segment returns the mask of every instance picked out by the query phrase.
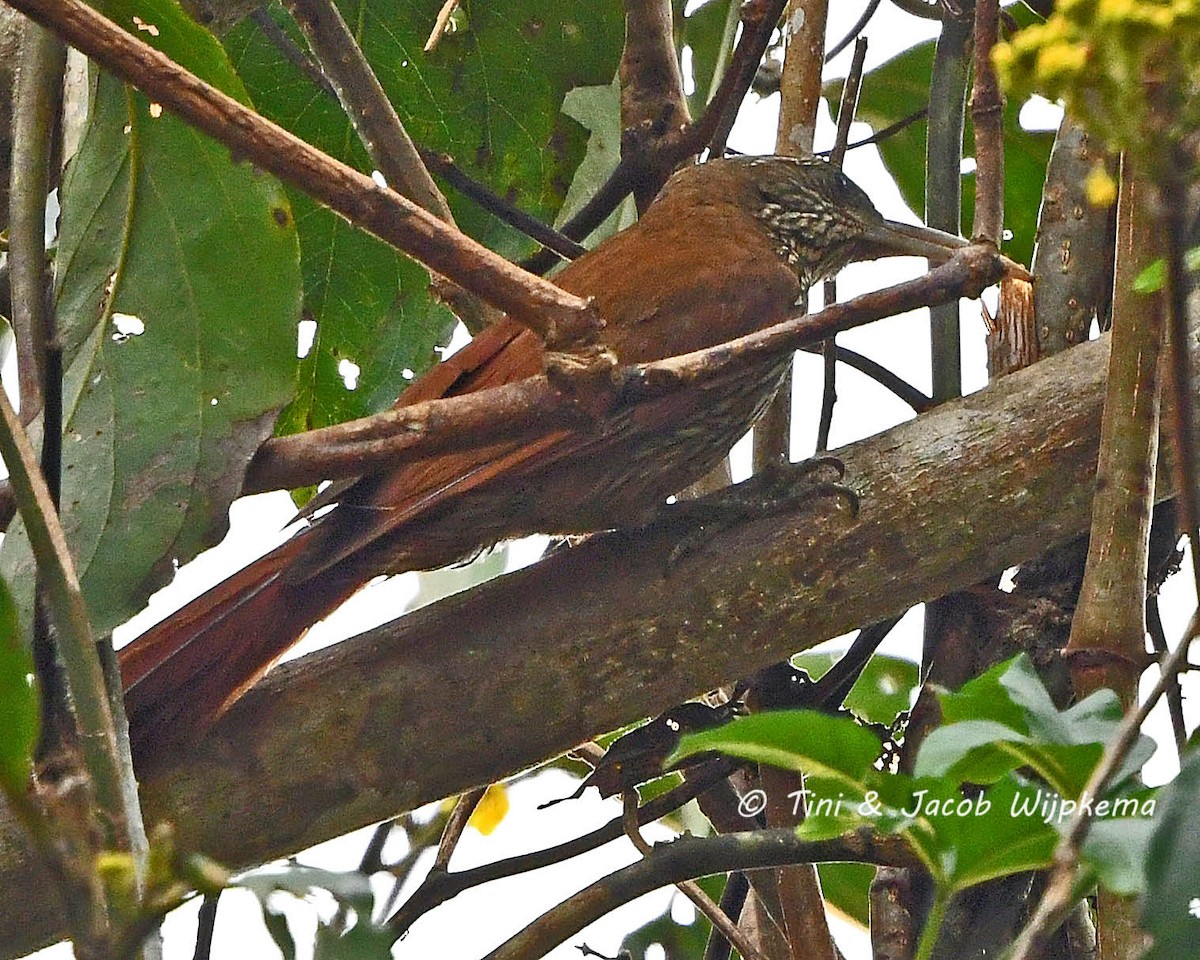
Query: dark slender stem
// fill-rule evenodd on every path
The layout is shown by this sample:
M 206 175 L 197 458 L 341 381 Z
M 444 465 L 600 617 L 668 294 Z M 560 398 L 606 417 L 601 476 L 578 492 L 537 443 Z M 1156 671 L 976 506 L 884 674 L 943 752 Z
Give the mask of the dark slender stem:
M 1182 693 L 1177 675 L 1166 689 L 1166 696 L 1177 753 L 1181 758 L 1187 745 L 1188 735 L 1182 704 Z M 1147 619 L 1147 629 L 1151 639 L 1153 649 L 1161 665 L 1169 655 L 1169 649 L 1159 607 L 1157 594 L 1147 597 L 1146 615 Z
M 736 923 L 745 905 L 750 889 L 750 883 L 745 871 L 733 871 L 728 877 L 719 903 L 720 909 Z M 703 960 L 730 960 L 732 944 L 715 926 L 711 929 L 705 950 Z
M 866 37 L 859 37 L 856 42 L 851 66 L 842 90 L 838 113 L 835 141 L 829 156 L 829 163 L 841 169 L 847 149 L 849 133 L 857 107 L 867 47 Z M 822 400 L 817 437 L 817 451 L 827 450 L 836 400 L 836 371 L 837 349 L 835 341 L 832 337 L 823 345 L 822 354 L 824 359 Z M 835 278 L 831 278 L 824 283 L 824 303 L 828 305 L 837 301 L 837 287 Z
M 624 817 L 617 817 L 596 831 L 552 847 L 458 872 L 431 873 L 410 898 L 389 921 L 389 927 L 398 935 L 402 935 L 421 916 L 465 890 L 487 883 L 550 866 L 587 852 L 621 837 L 624 833 Z M 696 770 L 684 783 L 644 804 L 638 809 L 637 818 L 638 825 L 645 825 L 677 809 L 729 775 L 737 766 L 731 761 L 721 759 Z
M 699 148 L 708 147 L 711 156 L 721 156 L 739 109 L 750 88 L 759 65 L 769 45 L 771 36 L 786 6 L 787 0 L 761 0 L 744 6 L 742 16 L 743 32 L 730 64 L 718 88 L 694 128 L 694 145 Z
M 870 0 L 859 19 L 843 37 L 827 51 L 825 60 L 826 64 L 843 51 L 851 42 L 855 40 L 873 17 L 880 5 L 881 0 Z
M 970 61 L 968 51 L 972 24 L 964 11 L 963 20 L 947 14 L 937 42 L 930 87 L 926 169 L 926 223 L 932 227 L 957 234 L 961 226 L 961 165 L 965 98 Z M 961 353 L 958 303 L 947 303 L 931 310 L 931 351 L 933 396 L 940 403 L 961 395 Z
M 847 150 L 853 150 L 862 147 L 883 142 L 914 123 L 924 119 L 928 114 L 928 108 L 924 107 L 916 111 L 861 140 L 850 143 Z M 817 151 L 818 156 L 829 156 L 832 150 Z
M 199 911 L 197 935 L 193 960 L 209 960 L 211 952 L 220 894 L 204 895 Z
M 520 208 L 513 202 L 497 194 L 481 183 L 463 172 L 450 156 L 418 145 L 417 149 L 426 166 L 462 194 L 483 209 L 536 241 L 563 260 L 572 260 L 586 252 L 586 248 Z
M 833 414 L 837 399 L 836 384 L 836 371 L 837 347 L 835 338 L 829 338 L 821 346 L 823 382 L 822 383 L 822 397 L 815 450 L 819 453 L 829 449 L 829 436 L 831 431 Z M 824 288 L 827 302 L 836 302 L 836 281 L 826 281 Z
M 637 176 L 637 164 L 632 158 L 623 157 L 604 184 L 597 191 L 559 230 L 563 235 L 572 240 L 581 240 L 602 224 L 631 192 Z M 543 273 L 556 263 L 554 255 L 547 250 L 526 259 L 521 266 L 535 274 Z
M 334 100 L 338 99 L 337 91 L 318 65 L 311 58 L 274 19 L 266 7 L 260 7 L 250 13 L 250 19 L 269 42 L 290 63 L 301 71 L 314 84 Z
M 849 366 L 875 381 L 907 404 L 917 413 L 922 413 L 930 409 L 935 405 L 933 399 L 920 391 L 894 373 L 875 361 L 843 346 L 837 345 L 837 360 Z M 802 348 L 807 352 L 816 353 L 823 351 L 819 345 Z

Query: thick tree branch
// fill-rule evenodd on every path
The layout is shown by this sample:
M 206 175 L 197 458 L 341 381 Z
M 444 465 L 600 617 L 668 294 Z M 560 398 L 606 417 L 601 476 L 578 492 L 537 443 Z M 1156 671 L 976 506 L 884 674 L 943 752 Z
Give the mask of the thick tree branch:
M 231 710 L 204 741 L 142 770 L 146 815 L 176 821 L 181 842 L 234 865 L 261 862 L 517 770 L 589 738 L 867 622 L 880 620 L 1037 555 L 1087 528 L 1092 497 L 1107 346 L 1107 339 L 1049 359 L 877 437 L 840 451 L 863 505 L 857 520 L 828 500 L 732 528 L 670 565 L 679 527 L 603 537 L 336 646 L 278 668 Z M 5 956 L 29 951 L 62 930 L 56 906 L 37 893 L 47 888 L 14 823 L 0 825 L 0 928 Z M 465 731 L 448 747 L 447 730 Z

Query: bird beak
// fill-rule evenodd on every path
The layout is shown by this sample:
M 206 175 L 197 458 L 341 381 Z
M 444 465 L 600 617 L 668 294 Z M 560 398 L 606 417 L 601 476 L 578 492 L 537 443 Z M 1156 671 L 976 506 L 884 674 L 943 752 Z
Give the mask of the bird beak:
M 868 227 L 859 240 L 876 258 L 891 256 L 911 256 L 927 258 L 934 263 L 946 262 L 960 249 L 969 245 L 969 241 L 955 235 L 921 225 L 912 225 L 890 220 L 882 220 Z
M 868 252 L 864 259 L 894 256 L 912 256 L 926 258 L 934 264 L 940 264 L 949 260 L 959 250 L 970 245 L 970 241 L 955 235 L 921 225 L 914 225 L 888 220 L 882 220 L 867 227 L 860 239 L 860 243 Z M 1030 276 L 1025 267 L 1004 257 L 1006 276 L 1013 279 L 1029 280 Z

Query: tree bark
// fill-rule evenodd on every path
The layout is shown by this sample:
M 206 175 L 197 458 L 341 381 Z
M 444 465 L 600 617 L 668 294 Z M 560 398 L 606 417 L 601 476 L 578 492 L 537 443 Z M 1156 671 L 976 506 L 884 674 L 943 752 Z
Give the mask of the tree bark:
M 239 867 L 275 858 L 424 803 L 511 774 L 586 739 L 756 670 L 799 650 L 979 581 L 1085 530 L 1090 515 L 1108 338 L 1045 360 L 988 388 L 839 452 L 862 502 L 857 519 L 839 498 L 824 497 L 726 529 L 671 563 L 680 527 L 607 535 L 273 671 L 201 742 L 140 771 L 147 824 L 173 819 L 181 843 Z M 60 910 L 13 821 L 0 818 L 0 956 L 23 954 L 62 934 Z

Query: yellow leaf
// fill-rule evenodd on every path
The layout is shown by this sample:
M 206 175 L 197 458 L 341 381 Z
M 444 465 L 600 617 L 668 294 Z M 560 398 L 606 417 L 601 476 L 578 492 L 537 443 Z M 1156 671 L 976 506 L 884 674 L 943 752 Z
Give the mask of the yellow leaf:
M 469 825 L 475 828 L 480 834 L 487 836 L 498 826 L 508 812 L 510 806 L 506 787 L 502 784 L 491 784 L 469 819 Z

